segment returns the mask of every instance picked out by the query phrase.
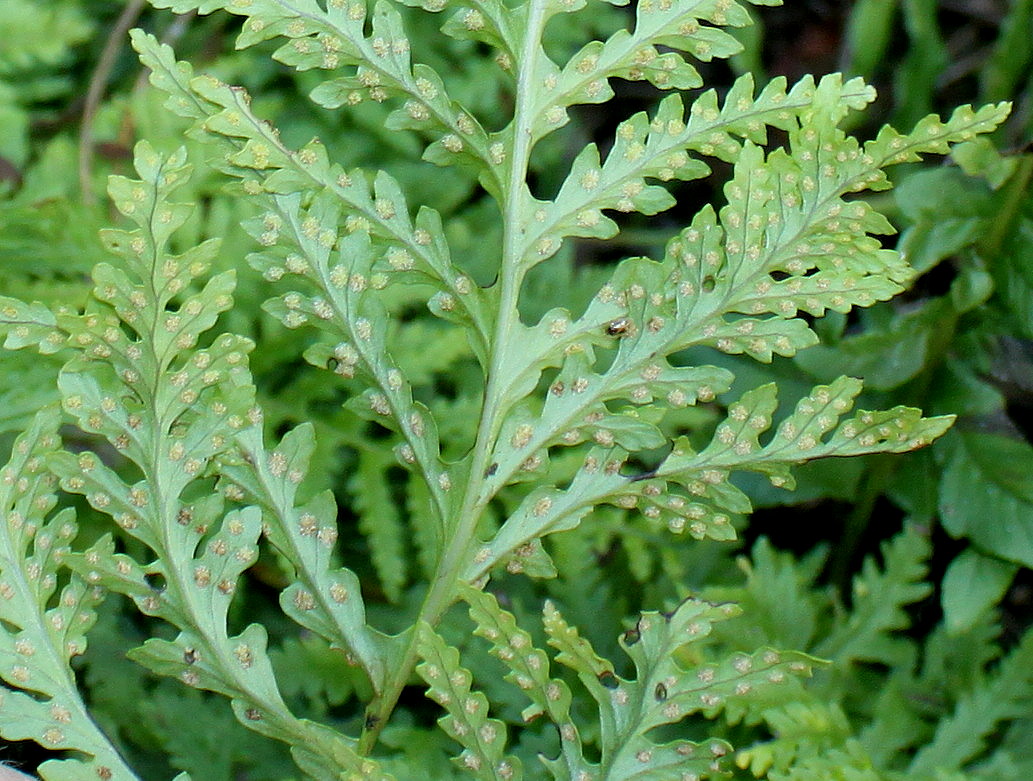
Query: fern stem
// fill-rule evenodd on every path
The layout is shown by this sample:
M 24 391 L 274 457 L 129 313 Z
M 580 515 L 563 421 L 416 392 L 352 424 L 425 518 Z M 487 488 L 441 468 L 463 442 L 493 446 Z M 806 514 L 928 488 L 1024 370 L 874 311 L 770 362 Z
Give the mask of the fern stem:
M 541 51 L 540 43 L 547 19 L 546 0 L 532 0 L 528 5 L 528 15 L 517 78 L 511 149 L 502 206 L 504 239 L 499 278 L 500 300 L 476 441 L 470 457 L 462 504 L 438 564 L 418 617 L 409 633 L 404 655 L 382 696 L 370 703 L 359 745 L 359 753 L 366 756 L 373 748 L 417 662 L 417 628 L 423 622 L 436 626 L 442 615 L 455 600 L 461 572 L 475 540 L 475 530 L 486 502 L 481 497 L 481 488 L 497 431 L 505 411 L 505 398 L 509 380 L 501 369 L 510 348 L 514 326 L 519 320 L 518 302 L 526 267 L 522 262 L 527 240 L 521 217 L 532 146 L 532 130 L 534 103 L 534 80 Z

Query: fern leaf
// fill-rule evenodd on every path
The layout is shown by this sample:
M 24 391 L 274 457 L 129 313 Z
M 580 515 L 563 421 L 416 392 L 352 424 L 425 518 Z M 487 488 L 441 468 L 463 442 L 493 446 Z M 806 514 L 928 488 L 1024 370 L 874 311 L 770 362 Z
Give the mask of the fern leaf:
M 363 668 L 375 690 L 383 685 L 387 652 L 386 639 L 368 627 L 358 577 L 348 569 L 333 566 L 332 555 L 338 532 L 333 520 L 337 514 L 336 504 L 330 492 L 321 493 L 303 504 L 296 502 L 297 490 L 305 475 L 314 446 L 311 426 L 305 425 L 288 432 L 275 449 L 267 451 L 259 431 L 250 428 L 237 436 L 243 460 L 229 456 L 221 461 L 220 471 L 224 479 L 223 491 L 229 499 L 254 502 L 264 510 L 268 539 L 295 568 L 294 579 L 281 594 L 281 606 L 291 618 L 344 651 Z
M 685 389 L 669 384 L 668 400 L 677 406 L 724 391 L 730 381 L 717 370 L 677 370 L 664 364 L 666 355 L 693 345 L 708 345 L 727 353 L 745 353 L 766 362 L 775 354 L 790 356 L 817 340 L 798 312 L 822 315 L 828 307 L 845 312 L 898 293 L 911 273 L 896 253 L 885 251 L 866 232 L 892 230 L 883 218 L 859 202 L 843 202 L 844 194 L 881 181 L 881 167 L 903 157 L 873 157 L 835 127 L 845 112 L 871 97 L 826 79 L 815 88 L 802 89 L 816 107 L 802 110 L 801 125 L 789 133 L 796 157 L 779 151 L 766 157 L 747 141 L 727 190 L 730 204 L 718 215 L 705 208 L 669 247 L 664 262 L 625 261 L 580 320 L 571 322 L 565 312 L 550 313 L 535 329 L 525 329 L 529 349 L 510 361 L 509 376 L 519 378 L 503 390 L 509 399 L 516 399 L 534 385 L 544 368 L 564 363 L 559 379 L 552 385 L 553 396 L 564 399 L 548 398 L 539 427 L 526 422 L 534 413 L 510 403 L 511 419 L 503 426 L 492 461 L 507 468 L 494 471 L 490 487 L 496 490 L 529 458 L 544 460 L 543 449 L 568 437 L 572 445 L 588 437 L 577 428 L 587 420 L 606 422 L 587 434 L 603 445 L 619 444 L 632 451 L 656 445 L 649 438 L 617 439 L 622 418 L 612 416 L 599 402 L 625 395 L 632 401 L 653 398 L 651 383 L 662 377 L 690 381 Z M 909 448 L 905 442 L 890 444 L 885 433 L 914 432 L 916 442 L 935 435 L 947 421 L 917 425 L 912 411 L 866 414 L 833 434 L 842 454 Z M 925 122 L 910 136 L 873 143 L 879 152 L 895 144 L 909 155 L 940 151 L 1002 120 L 1006 106 L 958 112 L 947 123 Z M 603 376 L 592 374 L 592 345 L 600 343 L 603 317 L 613 313 L 612 302 L 622 308 L 622 331 L 615 358 Z M 815 162 L 802 167 L 797 159 Z
M 310 219 L 299 218 L 297 204 L 284 210 L 288 220 L 282 229 L 286 239 L 295 241 L 318 283 L 320 295 L 306 296 L 292 291 L 268 302 L 265 308 L 283 321 L 286 326 L 296 328 L 310 322 L 330 334 L 333 341 L 316 345 L 306 353 L 306 359 L 318 366 L 331 369 L 340 377 L 364 379 L 370 387 L 361 398 L 351 401 L 353 411 L 401 434 L 407 447 L 402 464 L 413 466 L 427 481 L 436 502 L 438 519 L 447 516 L 449 476 L 442 462 L 435 421 L 427 406 L 413 400 L 412 388 L 387 349 L 388 319 L 381 303 L 368 293 L 372 272 L 372 254 L 365 234 L 357 233 L 341 240 L 333 255 L 336 262 L 331 265 L 331 240 L 320 245 L 316 234 L 326 225 L 333 225 L 333 203 L 324 197 L 309 209 Z
M 0 333 L 6 333 L 4 348 L 11 350 L 20 349 L 27 346 L 36 347 L 42 354 L 51 354 L 64 346 L 65 337 L 56 327 L 56 318 L 49 308 L 40 303 L 26 304 L 16 299 L 0 295 Z
M 417 130 L 436 139 L 426 150 L 425 158 L 441 165 L 463 164 L 474 167 L 491 189 L 500 188 L 488 136 L 475 117 L 450 98 L 442 78 L 428 65 L 412 63 L 410 46 L 399 13 L 387 2 L 377 2 L 368 16 L 365 3 L 330 3 L 325 10 L 314 2 L 300 4 L 278 0 L 243 5 L 230 2 L 216 4 L 185 0 L 159 0 L 155 6 L 172 8 L 180 13 L 201 8 L 206 12 L 219 8 L 245 16 L 242 33 L 237 37 L 237 48 L 242 49 L 278 36 L 289 39 L 272 57 L 299 70 L 320 69 L 337 72 L 346 67 L 350 74 L 322 81 L 311 94 L 313 101 L 326 108 L 335 109 L 371 100 L 379 103 L 397 97 L 405 99 L 404 107 L 390 114 L 388 128 Z
M 541 210 L 541 219 L 535 219 L 527 238 L 527 262 L 538 262 L 557 251 L 564 236 L 608 238 L 616 234 L 616 224 L 602 214 L 602 210 L 637 211 L 649 214 L 671 207 L 673 199 L 662 186 L 647 184 L 646 179 L 689 180 L 707 175 L 709 167 L 689 153 L 735 162 L 743 149 L 739 137 L 764 144 L 766 126 L 787 130 L 797 127 L 800 115 L 812 105 L 816 92 L 836 95 L 831 111 L 840 112 L 867 104 L 875 94 L 857 78 L 843 84 L 837 75 L 826 77 L 818 87 L 808 76 L 787 92 L 783 79 L 772 80 L 755 98 L 752 79 L 745 75 L 738 80 L 721 105 L 713 92 L 704 93 L 692 104 L 687 117 L 681 98 L 673 94 L 660 103 L 652 119 L 640 113 L 618 125 L 613 147 L 601 164 L 595 145 L 589 145 L 578 155 L 560 192 L 552 202 L 527 205 L 529 215 Z
M 204 133 L 238 146 L 240 137 L 249 139 L 233 158 L 232 170 L 252 170 L 266 177 L 265 170 L 302 172 L 306 178 L 302 185 L 272 189 L 294 193 L 300 186 L 316 190 L 316 196 L 306 210 L 300 207 L 301 196 L 281 193 L 265 199 L 269 209 L 254 230 L 257 239 L 266 246 L 279 242 L 276 253 L 257 253 L 251 262 L 273 280 L 291 272 L 308 278 L 317 287 L 317 295 L 307 296 L 291 291 L 266 306 L 292 328 L 311 322 L 332 334 L 333 342 L 309 353 L 310 360 L 321 361 L 345 377 L 361 376 L 372 385 L 356 408 L 359 413 L 398 431 L 406 440 L 401 452 L 402 465 L 414 465 L 431 490 L 439 523 L 449 516 L 451 476 L 441 462 L 434 420 L 428 409 L 412 399 L 412 389 L 386 349 L 386 321 L 381 306 L 369 292 L 372 287 L 384 287 L 391 275 L 374 269 L 370 237 L 390 235 L 398 239 L 384 253 L 389 271 L 408 275 L 421 257 L 454 283 L 432 302 L 431 308 L 447 316 L 464 300 L 478 300 L 479 288 L 450 264 L 437 213 L 424 209 L 413 224 L 399 186 L 384 173 L 376 176 L 372 194 L 361 172 L 354 172 L 354 179 L 329 163 L 321 146 L 313 143 L 298 158 L 283 147 L 266 125 L 252 115 L 245 99 L 232 89 L 209 80 L 187 80 L 187 69 L 177 69 L 170 50 L 141 35 L 135 39 L 145 61 L 161 74 L 155 83 L 176 95 L 169 107 L 186 103 L 188 116 L 206 117 Z M 342 208 L 353 213 L 344 219 L 351 235 L 338 237 L 338 217 Z M 283 248 L 297 249 L 284 257 Z
M 233 164 L 223 166 L 224 173 L 242 180 L 245 194 L 262 199 L 277 220 L 282 223 L 291 213 L 276 215 L 281 208 L 271 194 L 287 195 L 298 192 L 321 192 L 345 210 L 349 231 L 362 230 L 397 257 L 395 270 L 407 273 L 415 269 L 440 288 L 431 310 L 440 316 L 475 327 L 475 352 L 485 356 L 491 318 L 485 294 L 451 262 L 438 215 L 432 208 L 420 208 L 414 221 L 399 187 L 387 174 L 379 174 L 371 191 L 368 175 L 359 170 L 349 172 L 329 161 L 324 147 L 315 140 L 296 153 L 284 146 L 274 131 L 251 112 L 249 96 L 240 88 L 232 88 L 209 77 L 194 78 L 191 65 L 176 61 L 171 49 L 138 30 L 131 36 L 144 64 L 151 68 L 153 85 L 169 94 L 168 109 L 196 122 L 194 133 L 234 158 Z
M 765 711 L 764 717 L 775 737 L 759 744 L 743 749 L 737 753 L 736 762 L 740 768 L 748 769 L 758 778 L 766 776 L 783 780 L 806 778 L 799 772 L 813 772 L 816 779 L 835 778 L 839 767 L 830 767 L 826 756 L 812 757 L 802 748 L 817 744 L 831 747 L 851 743 L 847 753 L 854 755 L 849 762 L 843 762 L 841 767 L 849 767 L 851 772 L 857 772 L 857 756 L 864 757 L 864 753 L 851 738 L 851 728 L 846 716 L 838 706 L 822 702 L 795 702 Z M 859 774 L 858 781 L 867 777 Z M 879 776 L 873 775 L 871 781 Z
M 83 495 L 95 510 L 111 516 L 124 531 L 154 551 L 158 559 L 145 564 L 126 554 L 115 554 L 111 536 L 103 537 L 85 553 L 66 556 L 67 564 L 90 584 L 98 584 L 132 597 L 143 612 L 162 618 L 180 631 L 173 640 L 151 639 L 130 655 L 157 673 L 174 676 L 190 686 L 220 692 L 231 699 L 237 718 L 247 727 L 289 743 L 300 765 L 345 768 L 379 778 L 375 762 L 361 759 L 343 736 L 292 716 L 280 695 L 266 652 L 265 629 L 254 623 L 232 638 L 227 630 L 227 613 L 241 573 L 257 560 L 262 512 L 254 507 L 224 513 L 219 495 L 190 499 L 187 491 L 234 446 L 236 435 L 261 421 L 246 363 L 250 342 L 231 335 L 220 335 L 206 351 L 193 349 L 201 336 L 231 304 L 232 274 L 216 275 L 194 295 L 183 295 L 192 281 L 204 274 L 217 247 L 212 241 L 176 256 L 167 249 L 172 234 L 187 218 L 188 208 L 168 201 L 170 191 L 187 178 L 184 149 L 165 159 L 142 141 L 135 153 L 140 180 L 113 178 L 110 192 L 120 210 L 139 227 L 134 231 L 108 231 L 106 245 L 125 259 L 125 270 L 102 266 L 96 270 L 95 303 L 84 315 L 61 315 L 59 322 L 81 354 L 67 363 L 59 379 L 65 409 L 84 431 L 103 436 L 120 454 L 137 465 L 141 479 L 131 485 L 93 452 L 53 454 L 52 467 L 65 490 Z M 148 579 L 158 579 L 164 586 L 156 589 Z
M 632 681 L 613 674 L 612 664 L 600 658 L 550 604 L 545 608 L 545 627 L 551 644 L 559 650 L 556 660 L 572 668 L 600 707 L 602 778 L 670 779 L 672 773 L 695 772 L 702 778 L 719 772 L 730 749 L 723 741 L 713 740 L 704 745 L 681 740 L 657 745 L 647 733 L 661 724 L 675 724 L 690 713 L 702 712 L 712 716 L 736 700 L 749 697 L 758 687 L 782 683 L 792 674 L 807 674 L 813 661 L 806 656 L 763 650 L 751 655 L 738 654 L 716 663 L 701 663 L 687 669 L 680 664 L 682 647 L 703 640 L 709 634 L 711 622 L 723 620 L 738 612 L 733 605 L 716 606 L 690 599 L 680 604 L 672 613 L 642 613 L 634 628 L 624 633 L 620 644 L 633 661 L 638 675 Z
M 881 571 L 873 559 L 867 559 L 853 586 L 853 610 L 847 622 L 833 630 L 814 650 L 815 654 L 844 665 L 856 660 L 878 662 L 895 665 L 910 656 L 909 645 L 905 640 L 893 638 L 891 632 L 906 629 L 911 623 L 903 607 L 927 596 L 931 587 L 924 581 L 927 571 L 926 560 L 930 554 L 930 540 L 913 529 L 909 529 L 882 546 L 884 565 Z
M 677 533 L 687 531 L 697 538 L 734 539 L 731 515 L 751 512 L 750 500 L 728 480 L 735 470 L 764 473 L 774 485 L 792 486 L 792 465 L 820 458 L 880 452 L 903 452 L 930 442 L 945 431 L 953 417 L 922 418 L 918 410 L 902 407 L 880 412 L 862 411 L 843 421 L 861 387 L 858 380 L 843 378 L 829 386 L 818 386 L 781 425 L 769 442 L 762 445 L 758 437 L 770 427 L 776 404 L 776 388 L 769 385 L 748 393 L 729 407 L 728 419 L 718 427 L 713 442 L 698 454 L 683 437 L 656 469 L 636 476 L 622 473 L 627 453 L 619 448 L 597 448 L 586 456 L 582 467 L 565 489 L 540 488 L 528 495 L 491 541 L 476 553 L 468 573 L 481 573 L 510 552 L 540 536 L 574 527 L 595 505 L 608 502 L 627 509 L 638 508 L 645 517 Z
M 0 536 L 0 736 L 11 741 L 31 739 L 47 749 L 75 751 L 80 757 L 50 760 L 40 768 L 44 778 L 136 778 L 108 739 L 93 722 L 77 687 L 70 660 L 86 651 L 86 633 L 96 620 L 95 608 L 104 596 L 101 590 L 73 576 L 54 601 L 61 562 L 78 530 L 71 509 L 46 517 L 56 502 L 54 476 L 47 471 L 46 462 L 58 445 L 57 427 L 60 419 L 54 407 L 37 414 L 31 426 L 15 441 L 10 461 L 0 471 L 0 511 L 4 517 Z
M 742 48 L 733 36 L 721 30 L 720 26 L 744 26 L 750 22 L 744 7 L 736 3 L 701 2 L 686 4 L 646 2 L 637 4 L 633 29 L 618 31 L 604 42 L 596 41 L 587 45 L 566 63 L 561 72 L 556 89 L 557 97 L 548 101 L 553 105 L 569 105 L 574 102 L 603 103 L 614 95 L 606 82 L 610 78 L 646 81 L 661 89 L 693 89 L 703 84 L 699 72 L 676 51 L 686 52 L 705 62 L 715 58 L 727 58 Z M 658 44 L 668 49 L 661 54 L 657 49 Z
M 459 652 L 445 643 L 425 622 L 418 627 L 417 651 L 423 660 L 416 670 L 429 686 L 428 695 L 446 709 L 449 714 L 438 721 L 445 732 L 464 747 L 464 752 L 454 761 L 476 778 L 503 781 L 522 778 L 522 765 L 516 757 L 505 755 L 506 731 L 504 723 L 488 716 L 488 701 L 482 693 L 471 690 L 472 674 L 460 665 Z
M 491 642 L 491 653 L 508 668 L 506 680 L 516 685 L 532 702 L 520 715 L 528 723 L 545 714 L 557 727 L 562 755 L 555 759 L 541 758 L 557 778 L 577 778 L 577 773 L 589 770 L 584 758 L 581 738 L 571 715 L 572 694 L 564 680 L 551 677 L 548 656 L 534 645 L 530 634 L 518 626 L 513 615 L 502 609 L 492 594 L 470 587 L 463 587 L 462 598 L 469 604 L 470 616 L 476 626 L 475 633 Z
M 691 713 L 703 711 L 710 715 L 739 699 L 749 698 L 757 687 L 784 682 L 789 674 L 806 674 L 810 661 L 802 655 L 782 655 L 770 650 L 751 655 L 738 654 L 722 662 L 683 667 L 679 660 L 689 658 L 680 651 L 688 644 L 701 641 L 709 634 L 711 623 L 735 614 L 734 606 L 715 606 L 695 600 L 684 602 L 672 614 L 642 613 L 635 628 L 625 633 L 620 643 L 634 662 L 638 677 L 632 681 L 615 675 L 612 663 L 598 656 L 588 642 L 569 626 L 551 603 L 545 604 L 544 623 L 550 644 L 559 650 L 555 660 L 574 670 L 599 707 L 601 757 L 597 763 L 584 757 L 581 734 L 571 710 L 572 695 L 567 683 L 550 675 L 548 655 L 534 646 L 530 634 L 518 626 L 512 614 L 502 609 L 493 596 L 469 587 L 462 589 L 478 634 L 491 642 L 491 653 L 509 669 L 505 677 L 532 701 L 522 714 L 525 722 L 544 716 L 555 724 L 560 738 L 560 756 L 541 760 L 554 778 L 666 779 L 687 774 L 702 778 L 719 774 L 731 747 L 717 739 L 702 744 L 682 739 L 659 744 L 648 735 L 658 725 L 676 723 Z M 431 686 L 431 695 L 455 714 L 467 700 L 470 674 L 458 666 L 458 652 L 442 645 L 436 649 L 434 676 L 421 672 Z M 456 675 L 463 689 L 455 692 L 445 689 L 449 671 Z

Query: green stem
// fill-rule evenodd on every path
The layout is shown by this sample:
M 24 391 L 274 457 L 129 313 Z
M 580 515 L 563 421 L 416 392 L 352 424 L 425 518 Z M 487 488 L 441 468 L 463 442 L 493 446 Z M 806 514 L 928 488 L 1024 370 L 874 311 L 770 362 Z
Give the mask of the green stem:
M 380 696 L 370 703 L 359 743 L 359 753 L 366 756 L 373 748 L 417 662 L 417 627 L 424 622 L 434 626 L 455 599 L 461 571 L 471 552 L 477 525 L 484 507 L 480 489 L 505 408 L 504 402 L 509 379 L 502 375 L 502 366 L 509 352 L 515 325 L 519 322 L 518 301 L 526 269 L 523 260 L 527 239 L 521 221 L 532 143 L 534 85 L 542 35 L 547 18 L 545 0 L 531 0 L 518 73 L 510 155 L 503 208 L 504 237 L 499 280 L 500 297 L 484 397 L 475 445 L 471 453 L 463 498 L 452 532 L 439 559 L 430 587 L 414 625 L 409 631 L 403 656 Z
M 1033 154 L 1025 154 L 1020 157 L 1015 171 L 1008 181 L 1003 201 L 997 214 L 990 224 L 986 236 L 978 245 L 979 254 L 990 262 L 999 254 L 1006 237 L 1013 232 L 1015 223 L 1026 200 L 1031 181 L 1033 181 Z

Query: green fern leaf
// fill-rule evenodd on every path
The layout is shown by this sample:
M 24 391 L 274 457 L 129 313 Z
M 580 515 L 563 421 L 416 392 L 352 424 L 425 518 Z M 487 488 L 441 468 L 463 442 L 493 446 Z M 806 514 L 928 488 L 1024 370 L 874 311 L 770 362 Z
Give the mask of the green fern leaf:
M 78 752 L 79 757 L 46 761 L 41 770 L 46 778 L 136 778 L 107 737 L 96 727 L 77 688 L 70 660 L 86 651 L 86 633 L 96 620 L 95 608 L 104 596 L 101 590 L 73 576 L 54 601 L 60 565 L 78 531 L 70 508 L 46 517 L 56 502 L 56 479 L 46 470 L 46 462 L 58 445 L 56 409 L 50 408 L 38 414 L 29 429 L 15 441 L 10 461 L 0 471 L 0 509 L 5 521 L 0 527 L 0 657 L 3 667 L 0 678 L 0 736 L 11 741 L 31 739 L 48 749 Z
M 834 629 L 814 650 L 817 655 L 836 660 L 838 664 L 847 664 L 855 660 L 896 664 L 909 655 L 907 641 L 892 638 L 891 632 L 906 629 L 911 623 L 903 607 L 927 596 L 931 587 L 924 581 L 927 570 L 926 560 L 931 552 L 928 538 L 911 529 L 883 546 L 884 565 L 881 571 L 872 559 L 866 560 L 861 573 L 853 583 L 853 610 L 847 622 Z
M 545 608 L 545 627 L 551 644 L 559 650 L 556 660 L 572 668 L 599 706 L 601 721 L 601 767 L 604 777 L 653 779 L 670 778 L 672 773 L 696 772 L 701 778 L 719 772 L 730 747 L 721 740 L 698 744 L 682 740 L 656 744 L 647 733 L 659 725 L 676 723 L 691 713 L 702 712 L 711 716 L 736 700 L 750 695 L 757 687 L 785 682 L 791 674 L 808 674 L 813 660 L 804 656 L 765 650 L 750 655 L 740 654 L 716 663 L 701 663 L 689 668 L 683 667 L 681 649 L 709 635 L 711 622 L 727 619 L 737 612 L 733 605 L 717 606 L 691 599 L 682 603 L 671 614 L 643 613 L 634 628 L 624 633 L 620 644 L 635 664 L 637 679 L 628 680 L 614 674 L 612 664 L 601 659 L 550 604 Z
M 475 778 L 502 781 L 522 778 L 522 767 L 518 759 L 504 754 L 506 741 L 506 729 L 504 723 L 488 716 L 488 701 L 482 693 L 471 690 L 472 674 L 460 665 L 459 653 L 443 641 L 428 624 L 422 624 L 418 629 L 417 649 L 423 661 L 416 669 L 429 686 L 428 695 L 446 709 L 449 714 L 439 721 L 444 731 L 464 747 L 462 754 L 455 760 L 458 765 L 468 770 Z
M 310 191 L 327 193 L 323 203 L 332 203 L 346 210 L 348 231 L 366 230 L 372 239 L 394 249 L 397 270 L 407 273 L 415 267 L 441 288 L 431 309 L 442 317 L 473 325 L 480 338 L 474 343 L 477 355 L 485 355 L 490 317 L 485 294 L 452 264 L 437 212 L 422 207 L 413 221 L 399 186 L 386 174 L 378 174 L 372 193 L 364 171 L 349 172 L 329 161 L 324 147 L 315 140 L 295 154 L 286 148 L 268 125 L 252 114 L 249 97 L 239 88 L 232 88 L 209 77 L 194 78 L 191 66 L 176 61 L 170 48 L 139 31 L 133 31 L 133 41 L 144 63 L 151 68 L 153 84 L 170 95 L 167 105 L 171 111 L 196 122 L 194 133 L 221 145 L 234 161 L 223 172 L 243 180 L 244 193 L 261 198 L 271 207 L 270 219 L 276 227 L 290 220 L 290 200 L 281 203 L 267 195 Z M 277 235 L 272 233 L 268 239 L 275 242 Z
M 254 623 L 235 636 L 227 634 L 228 610 L 242 572 L 257 560 L 262 514 L 255 506 L 225 513 L 220 495 L 191 499 L 187 493 L 222 456 L 234 450 L 236 436 L 261 421 L 245 360 L 251 343 L 233 335 L 218 336 L 208 349 L 194 349 L 200 337 L 231 304 L 233 274 L 215 275 L 195 295 L 185 294 L 191 281 L 205 273 L 217 247 L 212 241 L 177 256 L 167 250 L 172 232 L 186 220 L 188 209 L 168 201 L 169 192 L 187 178 L 184 150 L 164 159 L 143 142 L 135 153 L 140 180 L 112 179 L 111 193 L 119 208 L 139 229 L 106 233 L 106 244 L 124 259 L 126 270 L 98 266 L 95 281 L 96 303 L 83 315 L 64 314 L 57 319 L 81 354 L 67 363 L 59 379 L 65 409 L 83 431 L 102 436 L 125 458 L 135 463 L 142 478 L 130 484 L 93 452 L 53 454 L 51 464 L 66 491 L 82 494 L 93 508 L 112 517 L 123 530 L 155 552 L 157 560 L 145 564 L 126 554 L 116 554 L 111 536 L 105 536 L 84 553 L 67 555 L 65 562 L 85 580 L 131 596 L 142 611 L 171 623 L 180 633 L 172 640 L 151 639 L 129 655 L 159 674 L 175 676 L 188 685 L 219 692 L 230 698 L 239 721 L 249 728 L 288 742 L 302 767 L 346 768 L 384 778 L 372 761 L 361 759 L 343 736 L 292 716 L 279 693 L 267 655 L 265 629 Z M 149 583 L 154 577 L 164 584 L 160 590 Z

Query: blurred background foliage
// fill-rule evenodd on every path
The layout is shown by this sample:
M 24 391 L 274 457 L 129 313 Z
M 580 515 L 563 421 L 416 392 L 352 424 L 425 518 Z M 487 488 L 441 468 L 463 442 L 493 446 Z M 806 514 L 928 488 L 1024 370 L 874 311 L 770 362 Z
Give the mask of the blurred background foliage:
M 1003 99 L 1014 101 L 1013 115 L 992 141 L 970 143 L 943 164 L 895 170 L 897 189 L 875 197 L 900 232 L 886 241 L 907 254 L 917 274 L 909 293 L 891 302 L 816 323 L 823 345 L 768 365 L 700 351 L 684 360 L 729 365 L 741 391 L 775 379 L 785 403 L 841 373 L 865 378 L 868 409 L 906 404 L 960 416 L 953 430 L 932 447 L 912 455 L 824 462 L 805 467 L 795 493 L 744 479 L 757 511 L 737 521 L 741 542 L 731 545 L 662 536 L 643 520 L 608 506 L 550 544 L 560 575 L 549 582 L 504 577 L 499 585 L 517 616 L 533 614 L 544 596 L 553 599 L 604 655 L 615 654 L 624 616 L 694 593 L 744 604 L 744 616 L 721 630 L 728 647 L 751 649 L 763 644 L 802 649 L 832 661 L 828 669 L 758 720 L 727 725 L 746 777 L 766 772 L 773 778 L 1033 778 L 1033 638 L 1033 189 L 1033 0 L 802 0 L 783 7 L 751 8 L 756 25 L 737 31 L 744 50 L 730 61 L 701 64 L 707 85 L 722 91 L 738 73 L 752 72 L 758 82 L 840 70 L 872 81 L 880 99 L 850 130 L 870 138 L 885 121 L 905 130 L 927 113 Z M 342 406 L 354 389 L 330 385 L 304 362 L 305 339 L 260 311 L 275 288 L 244 262 L 255 243 L 240 226 L 253 215 L 204 164 L 205 153 L 149 87 L 124 33 L 132 25 L 152 31 L 200 70 L 249 88 L 257 111 L 281 129 L 285 143 L 297 147 L 317 135 L 344 165 L 389 169 L 416 203 L 432 204 L 445 217 L 453 252 L 481 284 L 491 283 L 498 214 L 469 173 L 422 163 L 422 138 L 384 128 L 391 106 L 370 103 L 331 113 L 306 99 L 320 78 L 270 60 L 275 43 L 238 52 L 232 46 L 240 21 L 226 14 L 175 17 L 136 0 L 5 0 L 0 26 L 0 283 L 3 294 L 77 307 L 84 302 L 90 268 L 105 257 L 96 231 L 117 218 L 103 197 L 107 175 L 128 172 L 132 146 L 140 137 L 167 151 L 185 143 L 197 167 L 185 197 L 198 203 L 183 242 L 222 236 L 221 264 L 240 269 L 236 305 L 221 327 L 256 339 L 253 367 L 270 427 L 278 432 L 312 419 L 320 442 L 311 489 L 331 486 L 341 499 L 341 557 L 361 575 L 372 619 L 385 628 L 403 624 L 418 605 L 429 563 L 420 559 L 419 487 L 399 488 L 406 476 L 376 445 L 378 433 Z M 167 777 L 174 767 L 208 780 L 289 778 L 291 765 L 280 749 L 237 726 L 227 708 L 203 708 L 205 696 L 123 664 L 122 654 L 154 629 L 109 599 L 83 666 L 83 682 L 99 720 L 120 741 L 145 778 Z M 408 327 L 397 331 L 392 349 L 423 400 L 437 413 L 446 453 L 459 454 L 471 438 L 481 385 L 468 346 L 428 316 L 419 292 L 400 287 L 391 309 Z M 559 258 L 536 269 L 521 305 L 528 321 L 555 305 L 583 307 L 617 259 L 632 255 L 661 256 L 664 243 L 704 203 L 717 198 L 728 171 L 718 165 L 710 179 L 676 188 L 680 206 L 653 218 L 628 218 L 615 242 L 572 241 Z M 354 696 L 358 681 L 340 657 L 288 625 L 275 606 L 280 564 L 270 552 L 254 570 L 238 609 L 284 638 L 275 654 L 287 695 L 300 712 L 351 727 L 362 714 Z M 436 37 L 441 18 L 404 8 L 416 55 L 433 66 L 490 130 L 504 124 L 512 94 L 490 54 L 477 44 Z M 616 122 L 657 99 L 642 83 L 615 82 L 616 102 L 577 108 L 574 122 L 535 151 L 535 190 L 553 193 L 575 151 L 592 139 L 605 149 Z M 19 353 L 5 353 L 0 383 L 0 452 L 49 395 L 58 363 Z M 434 779 L 452 778 L 446 736 L 427 729 L 437 712 L 413 693 L 384 735 L 384 742 L 423 764 Z M 591 12 L 555 20 L 549 42 L 557 59 L 576 50 L 587 35 L 604 35 L 628 23 L 628 9 L 593 3 Z M 722 415 L 720 402 L 684 411 L 675 431 L 706 439 Z M 468 628 L 457 614 L 442 630 L 462 645 Z M 486 692 L 501 708 L 520 709 L 502 686 Z M 0 758 L 33 761 L 32 747 L 11 745 Z M 85 542 L 101 529 L 82 505 Z M 500 517 L 522 498 L 515 488 L 496 507 Z

